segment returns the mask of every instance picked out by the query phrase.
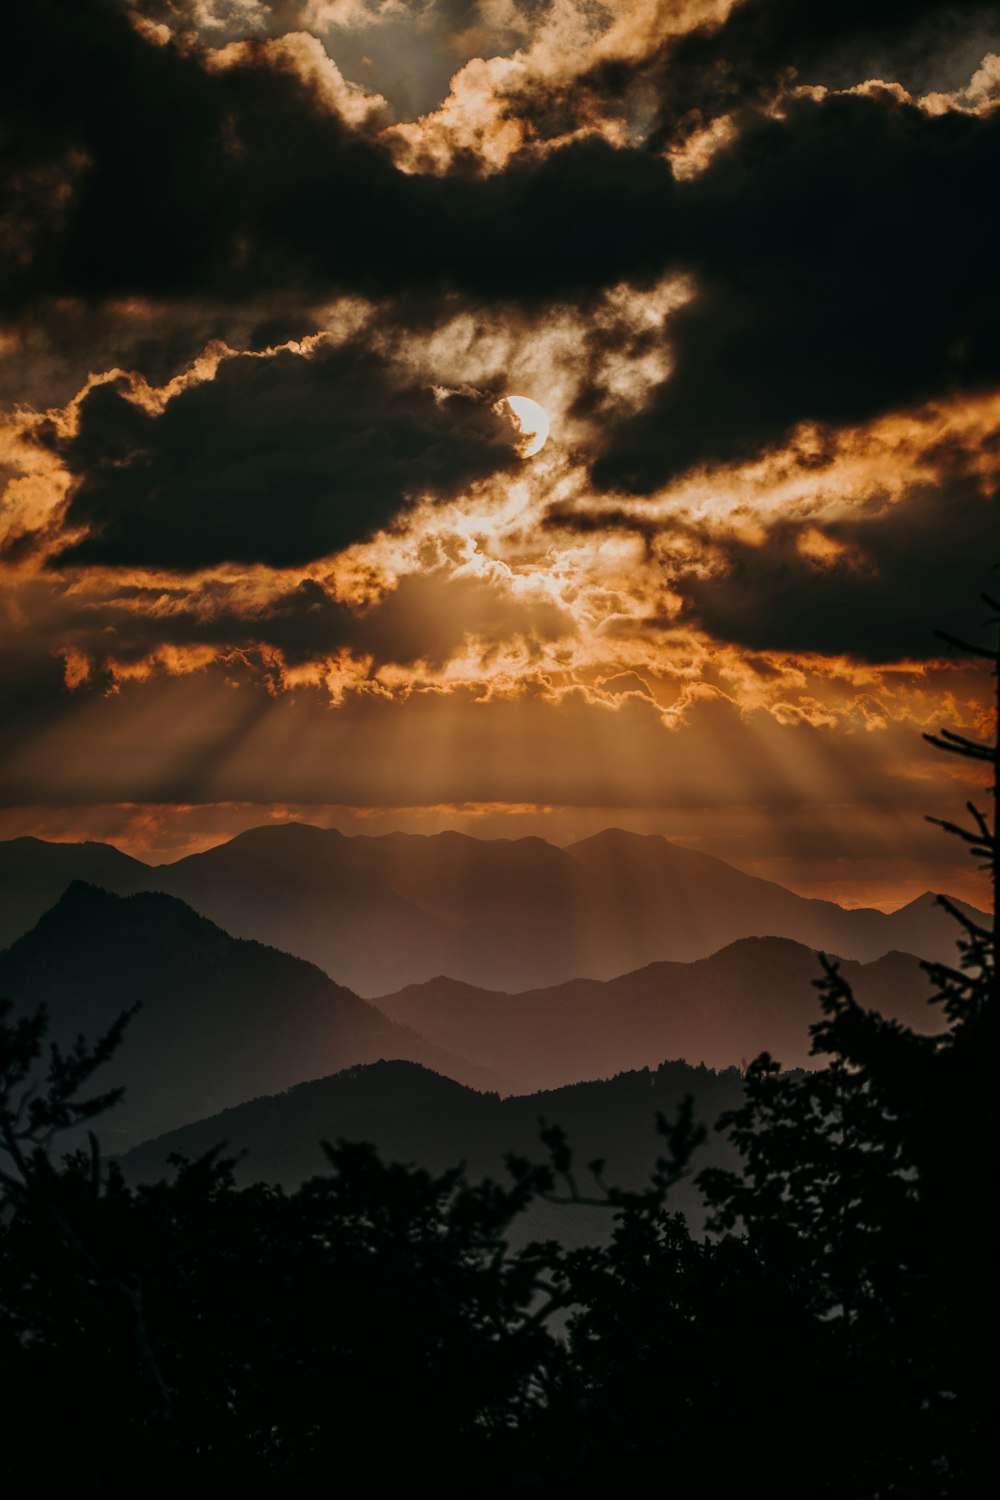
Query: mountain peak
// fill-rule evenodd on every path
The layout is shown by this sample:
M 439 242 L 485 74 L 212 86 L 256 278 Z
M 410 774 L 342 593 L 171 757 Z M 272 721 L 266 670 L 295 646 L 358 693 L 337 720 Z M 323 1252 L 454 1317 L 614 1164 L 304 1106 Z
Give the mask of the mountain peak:
M 146 890 L 122 895 L 108 891 L 92 882 L 77 879 L 70 882 L 51 908 L 42 915 L 33 928 L 16 939 L 8 951 L 11 955 L 35 955 L 35 961 L 49 969 L 77 953 L 81 962 L 135 963 L 141 969 L 160 964 L 165 972 L 172 969 L 175 954 L 192 947 L 204 953 L 238 941 L 178 897 L 163 892 Z
M 179 898 L 157 890 L 145 890 L 124 895 L 110 891 L 92 881 L 72 879 L 62 894 L 41 920 L 46 921 L 60 913 L 81 911 L 112 913 L 119 917 L 127 911 L 154 910 L 176 917 L 184 914 L 198 923 L 208 926 L 214 925 Z
M 289 820 L 259 825 L 242 831 L 224 844 L 216 847 L 243 846 L 279 839 L 283 841 L 299 840 L 313 843 L 319 839 L 341 839 L 345 836 L 336 829 L 327 828 L 297 820 Z
M 644 834 L 614 826 L 607 828 L 567 846 L 568 849 L 575 849 L 591 846 L 599 847 L 615 844 L 634 844 L 655 842 L 677 848 L 660 834 Z
M 71 880 L 46 917 L 61 909 L 73 909 L 83 906 L 94 906 L 108 905 L 121 899 L 94 882 L 78 878 Z

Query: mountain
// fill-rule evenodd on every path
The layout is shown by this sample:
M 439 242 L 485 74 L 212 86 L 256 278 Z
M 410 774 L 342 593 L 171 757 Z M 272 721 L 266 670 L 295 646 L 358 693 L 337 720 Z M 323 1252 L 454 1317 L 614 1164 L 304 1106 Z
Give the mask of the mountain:
M 939 962 L 956 963 L 955 939 L 957 928 L 955 921 L 940 907 L 936 895 L 925 893 L 891 914 L 884 915 L 884 921 L 872 930 L 891 935 L 894 948 L 901 952 L 912 953 L 933 960 L 935 955 L 931 950 L 937 946 Z M 949 898 L 957 909 L 973 920 L 990 927 L 992 922 L 988 915 L 963 902 Z
M 32 837 L 20 837 L 9 841 L 0 841 L 0 949 L 8 945 L 35 925 L 74 880 L 80 880 L 118 894 L 128 894 L 146 887 L 152 872 L 149 867 L 107 844 L 93 842 L 71 843 L 51 843 Z
M 547 1088 L 656 1064 L 663 1057 L 679 1057 L 714 1068 L 733 1067 L 767 1049 L 788 1067 L 811 1067 L 809 1026 L 820 1018 L 819 998 L 813 982 L 821 972 L 816 952 L 784 938 L 752 938 L 738 940 L 710 957 L 688 963 L 658 962 L 610 981 L 578 980 L 516 994 L 484 990 L 445 977 L 407 987 L 376 1002 L 381 1010 L 436 1042 L 506 1076 L 521 1090 Z M 894 952 L 866 965 L 846 960 L 840 967 L 861 1004 L 927 1032 L 941 1025 L 940 1011 L 927 1006 L 928 981 L 915 958 Z
M 53 1039 L 67 1045 L 80 1033 L 93 1040 L 137 1000 L 143 1007 L 129 1025 L 122 1047 L 97 1078 L 97 1090 L 127 1084 L 127 1097 L 108 1120 L 109 1134 L 119 1146 L 244 1100 L 358 1063 L 387 1058 L 408 1058 L 482 1088 L 503 1086 L 489 1071 L 462 1063 L 385 1016 L 311 964 L 255 942 L 235 939 L 175 898 L 150 892 L 121 897 L 75 882 L 36 926 L 0 955 L 0 992 L 23 1011 L 45 1004 L 51 1017 Z
M 398 973 L 442 972 L 462 935 L 445 918 L 407 898 L 352 855 L 355 841 L 331 830 L 290 824 L 249 830 L 225 844 L 148 872 L 147 886 L 176 895 L 236 936 L 254 937 L 311 960 L 343 984 L 372 991 L 392 986 Z
M 122 1167 L 130 1181 L 153 1181 L 164 1175 L 173 1151 L 194 1158 L 225 1142 L 227 1150 L 247 1152 L 234 1166 L 238 1182 L 268 1181 L 290 1188 L 327 1168 L 320 1141 L 368 1141 L 388 1160 L 411 1162 L 437 1174 L 463 1161 L 469 1177 L 508 1181 L 503 1160 L 509 1151 L 535 1161 L 548 1160 L 538 1135 L 540 1118 L 561 1125 L 568 1134 L 582 1191 L 594 1190 L 585 1163 L 604 1157 L 607 1182 L 637 1188 L 645 1182 L 664 1144 L 654 1128 L 656 1110 L 672 1118 L 680 1101 L 689 1094 L 694 1098 L 697 1117 L 710 1124 L 742 1097 L 742 1080 L 737 1069 L 719 1073 L 677 1062 L 554 1091 L 504 1099 L 476 1092 L 407 1062 L 382 1062 L 306 1083 L 279 1095 L 257 1099 L 139 1145 L 122 1157 Z M 578 1242 L 606 1235 L 612 1226 L 608 1212 L 539 1204 L 522 1227 L 525 1237 L 558 1237 Z M 712 1131 L 698 1165 L 731 1161 L 730 1147 Z M 699 1198 L 689 1182 L 678 1189 L 677 1206 L 698 1215 Z
M 101 845 L 43 845 L 23 839 L 1 847 L 0 869 L 11 871 L 7 886 L 17 894 L 19 860 L 24 864 L 24 890 L 39 888 L 40 849 L 51 851 L 48 891 L 75 874 L 113 890 L 152 889 L 175 895 L 234 935 L 263 941 L 317 964 L 336 980 L 368 998 L 443 974 L 488 989 L 524 991 L 576 978 L 609 979 L 659 960 L 693 962 L 745 936 L 781 936 L 813 948 L 868 962 L 894 950 L 946 961 L 954 958 L 956 925 L 927 895 L 891 916 L 875 910 L 847 911 L 830 902 L 812 900 L 660 838 L 610 830 L 562 850 L 538 838 L 485 841 L 454 833 L 352 837 L 300 823 L 254 828 L 214 848 L 153 869 Z M 45 901 L 33 895 L 26 914 L 36 921 Z M 83 869 L 60 875 L 73 849 Z M 8 930 L 18 922 L 16 900 L 8 912 Z M 100 858 L 105 874 L 90 868 Z
M 895 950 L 916 954 L 918 958 L 949 960 L 955 958 L 956 925 L 928 893 L 902 912 L 889 915 L 875 909 L 846 910 L 832 902 L 799 896 L 775 883 L 746 874 L 716 858 L 676 846 L 657 836 L 644 836 L 612 829 L 570 846 L 565 852 L 586 869 L 588 901 L 592 913 L 603 913 L 602 921 L 613 942 L 617 934 L 629 934 L 594 977 L 610 977 L 659 958 L 690 960 L 705 957 L 742 936 L 782 936 L 817 950 L 867 962 Z M 640 957 L 629 966 L 617 961 L 627 943 Z
M 313 961 L 367 997 L 444 973 L 474 985 L 513 991 L 554 984 L 579 975 L 606 980 L 654 961 L 699 959 L 744 936 L 780 936 L 845 957 L 870 960 L 905 944 L 920 958 L 953 958 L 956 926 L 928 897 L 892 917 L 875 910 L 847 911 L 830 902 L 807 899 L 703 854 L 679 848 L 661 838 L 611 830 L 562 850 L 538 838 L 484 841 L 456 833 L 347 837 L 335 831 L 291 824 L 250 830 L 223 845 L 150 872 L 150 884 L 181 897 L 235 934 L 258 937 Z

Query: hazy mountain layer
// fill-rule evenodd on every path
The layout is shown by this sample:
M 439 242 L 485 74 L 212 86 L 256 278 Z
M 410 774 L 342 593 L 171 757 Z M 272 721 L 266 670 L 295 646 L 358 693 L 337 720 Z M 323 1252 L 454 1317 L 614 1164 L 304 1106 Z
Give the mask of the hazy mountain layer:
M 483 841 L 456 834 L 346 837 L 334 831 L 288 825 L 254 830 L 154 873 L 158 886 L 180 896 L 234 933 L 260 938 L 316 962 L 339 981 L 370 997 L 441 974 L 489 988 L 518 991 L 582 976 L 608 979 L 657 960 L 691 960 L 707 956 L 740 936 L 785 936 L 814 948 L 866 960 L 897 948 L 930 958 L 954 953 L 954 923 L 929 900 L 890 917 L 878 911 L 845 911 L 832 903 L 808 900 L 709 857 L 677 848 L 661 838 L 609 832 L 562 850 L 537 839 Z
M 8 895 L 7 931 L 35 920 L 73 876 L 116 890 L 157 889 L 176 895 L 235 935 L 258 939 L 316 963 L 339 982 L 369 997 L 443 974 L 485 988 L 519 991 L 582 977 L 608 979 L 659 960 L 689 961 L 705 957 L 741 937 L 782 936 L 816 949 L 867 961 L 894 950 L 945 960 L 954 957 L 955 924 L 926 896 L 890 916 L 875 910 L 847 911 L 829 902 L 806 899 L 709 856 L 676 847 L 663 839 L 611 830 L 562 850 L 537 838 L 485 841 L 454 833 L 348 838 L 335 831 L 293 824 L 255 829 L 211 850 L 153 869 L 101 845 L 46 845 L 25 838 L 1 847 L 0 895 Z
M 733 1067 L 767 1049 L 787 1067 L 818 1066 L 810 1054 L 809 1027 L 820 1018 L 819 996 L 813 982 L 822 973 L 816 953 L 785 938 L 742 939 L 708 958 L 688 963 L 660 962 L 610 981 L 580 980 L 517 994 L 483 990 L 443 977 L 377 999 L 379 1008 L 436 1042 L 503 1074 L 523 1090 L 550 1087 L 655 1064 L 664 1057 L 680 1057 L 715 1068 Z M 849 960 L 841 964 L 860 1004 L 925 1031 L 938 1030 L 942 1014 L 927 1005 L 928 981 L 915 958 L 895 952 L 866 965 Z
M 175 898 L 148 892 L 122 898 L 76 882 L 30 932 L 0 955 L 0 993 L 25 1011 L 44 1003 L 50 1013 L 53 1037 L 66 1044 L 81 1033 L 92 1039 L 104 1031 L 118 1014 L 140 1000 L 143 1008 L 130 1024 L 122 1048 L 102 1072 L 95 1091 L 125 1083 L 126 1101 L 109 1116 L 104 1135 L 122 1145 L 247 1099 L 358 1063 L 407 1057 L 486 1089 L 500 1084 L 487 1070 L 464 1064 L 385 1016 L 311 964 L 255 942 L 235 939 Z
M 568 1135 L 582 1192 L 595 1192 L 586 1164 L 598 1157 L 606 1159 L 605 1180 L 623 1186 L 642 1186 L 664 1144 L 654 1129 L 657 1110 L 672 1118 L 684 1095 L 693 1095 L 697 1116 L 709 1126 L 741 1097 L 742 1081 L 736 1069 L 719 1073 L 678 1062 L 558 1090 L 504 1099 L 478 1093 L 412 1064 L 393 1062 L 351 1069 L 271 1097 L 257 1099 L 138 1146 L 122 1159 L 129 1179 L 153 1181 L 164 1174 L 172 1151 L 194 1158 L 225 1141 L 230 1150 L 247 1152 L 234 1168 L 239 1182 L 270 1181 L 291 1188 L 327 1166 L 320 1142 L 341 1139 L 374 1143 L 385 1159 L 412 1162 L 438 1173 L 463 1161 L 469 1176 L 508 1180 L 503 1161 L 509 1151 L 540 1162 L 548 1158 L 539 1138 L 539 1119 L 562 1125 Z M 607 1211 L 537 1205 L 522 1229 L 530 1238 L 551 1235 L 579 1242 L 608 1233 L 612 1224 Z M 697 1165 L 731 1159 L 727 1144 L 712 1130 Z M 697 1217 L 700 1199 L 690 1182 L 678 1189 L 677 1205 Z

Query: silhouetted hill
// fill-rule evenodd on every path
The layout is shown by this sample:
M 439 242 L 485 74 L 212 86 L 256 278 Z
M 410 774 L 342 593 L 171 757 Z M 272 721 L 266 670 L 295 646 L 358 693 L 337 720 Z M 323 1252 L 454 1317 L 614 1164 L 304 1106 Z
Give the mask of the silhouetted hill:
M 152 872 L 148 866 L 107 844 L 93 842 L 73 843 L 50 843 L 31 837 L 21 837 L 0 843 L 0 948 L 5 947 L 30 929 L 54 904 L 74 880 L 81 880 L 111 892 L 124 895 L 147 887 Z
M 126 1100 L 109 1118 L 106 1132 L 123 1144 L 246 1099 L 357 1063 L 397 1057 L 413 1059 L 487 1089 L 500 1082 L 487 1071 L 450 1056 L 384 1015 L 309 963 L 252 941 L 236 940 L 176 898 L 147 892 L 124 898 L 75 882 L 36 926 L 0 955 L 0 993 L 25 1010 L 44 1002 L 51 1017 L 53 1038 L 65 1043 L 81 1033 L 94 1040 L 120 1012 L 140 1000 L 143 1008 L 131 1023 L 121 1050 L 101 1074 L 100 1089 L 126 1083 Z
M 820 1018 L 819 998 L 813 983 L 821 971 L 815 952 L 780 937 L 742 939 L 708 958 L 688 963 L 658 962 L 610 981 L 580 980 L 517 994 L 484 990 L 445 977 L 409 987 L 375 1002 L 384 1012 L 413 1026 L 428 1038 L 496 1070 L 526 1091 L 658 1064 L 663 1057 L 679 1057 L 716 1068 L 733 1067 L 767 1049 L 787 1067 L 817 1066 L 810 1056 L 809 1026 Z M 894 952 L 866 965 L 846 960 L 841 967 L 861 1004 L 926 1031 L 939 1029 L 942 1014 L 927 1005 L 928 981 L 915 958 Z
M 170 1152 L 197 1157 L 225 1140 L 227 1149 L 247 1151 L 235 1168 L 238 1182 L 268 1181 L 291 1187 L 325 1169 L 321 1140 L 371 1141 L 386 1159 L 412 1162 L 438 1173 L 463 1161 L 470 1176 L 506 1180 L 504 1157 L 510 1151 L 536 1161 L 547 1159 L 538 1134 L 540 1117 L 567 1130 L 582 1190 L 593 1189 L 585 1164 L 596 1158 L 606 1158 L 606 1180 L 624 1186 L 642 1186 L 664 1145 L 653 1129 L 657 1109 L 672 1117 L 685 1094 L 694 1096 L 697 1116 L 709 1124 L 742 1097 L 742 1080 L 736 1069 L 718 1073 L 677 1062 L 553 1091 L 504 1099 L 472 1091 L 410 1063 L 386 1062 L 347 1070 L 268 1098 L 259 1098 L 135 1147 L 121 1161 L 130 1181 L 153 1181 L 164 1174 Z M 522 1230 L 527 1237 L 552 1234 L 580 1243 L 610 1230 L 610 1217 L 605 1211 L 537 1205 Z M 730 1160 L 727 1146 L 713 1135 L 699 1162 Z M 677 1205 L 692 1212 L 700 1201 L 690 1185 L 678 1191 Z
M 74 848 L 84 869 L 70 871 L 110 889 L 153 889 L 177 896 L 236 936 L 256 938 L 317 964 L 338 981 L 369 997 L 445 973 L 472 985 L 517 992 L 582 976 L 605 980 L 657 961 L 696 961 L 743 937 L 777 936 L 867 962 L 895 949 L 931 959 L 953 959 L 956 931 L 953 921 L 926 896 L 893 915 L 806 899 L 709 856 L 676 847 L 662 838 L 610 830 L 562 850 L 537 838 L 484 841 L 456 833 L 351 837 L 298 823 L 255 828 L 218 847 L 153 869 L 101 845 L 43 845 L 23 839 L 1 847 L 12 888 L 16 888 L 18 861 L 25 863 L 24 889 L 32 888 L 44 849 L 52 862 L 51 897 Z M 24 909 L 34 920 L 45 903 L 38 895 Z M 16 901 L 7 908 L 10 933 L 19 921 Z

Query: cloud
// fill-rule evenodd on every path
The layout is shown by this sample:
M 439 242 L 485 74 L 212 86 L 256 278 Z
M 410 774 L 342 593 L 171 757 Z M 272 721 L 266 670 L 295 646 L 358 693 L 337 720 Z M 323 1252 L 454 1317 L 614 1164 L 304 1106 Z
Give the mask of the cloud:
M 1000 526 L 1000 502 L 969 477 L 941 484 L 916 486 L 893 504 L 879 504 L 876 496 L 852 514 L 811 524 L 778 521 L 758 544 L 732 535 L 713 538 L 714 567 L 675 576 L 671 585 L 685 600 L 680 617 L 719 639 L 761 651 L 808 652 L 874 662 L 939 658 L 945 649 L 933 633 L 938 627 L 974 640 L 981 638 L 983 610 L 976 588 L 996 590 L 996 540 Z
M 921 744 L 918 729 L 937 726 L 941 691 L 911 698 L 906 679 L 896 689 L 902 714 L 878 730 L 848 735 L 821 716 L 776 718 L 772 713 L 742 711 L 721 693 L 693 694 L 683 718 L 669 722 L 647 697 L 626 691 L 610 705 L 576 690 L 555 698 L 541 689 L 485 699 L 470 685 L 442 698 L 436 692 L 385 693 L 347 691 L 334 713 L 322 685 L 273 696 L 253 690 L 237 660 L 194 673 L 122 680 L 115 696 L 62 692 L 58 711 L 0 725 L 0 803 L 281 801 L 400 807 L 453 802 L 498 802 L 610 807 L 800 808 L 805 800 L 824 808 L 866 802 L 918 814 L 955 798 L 955 786 L 934 779 L 936 760 Z M 985 700 L 989 685 L 956 669 L 953 692 Z
M 845 89 L 876 77 L 898 81 L 915 93 L 964 83 L 1000 31 L 993 6 L 982 0 L 817 0 L 805 9 L 793 0 L 744 0 L 731 8 L 721 25 L 699 27 L 662 47 L 655 65 L 663 105 L 653 140 L 667 138 L 697 121 L 749 106 L 766 106 L 791 87 L 810 85 Z
M 574 623 L 553 601 L 536 592 L 517 592 L 497 579 L 455 576 L 441 569 L 424 574 L 410 574 L 362 610 L 348 608 L 315 578 L 304 578 L 293 588 L 256 601 L 210 585 L 199 602 L 181 591 L 164 609 L 162 591 L 147 587 L 122 592 L 113 611 L 102 610 L 105 621 L 113 621 L 116 639 L 111 651 L 117 665 L 131 660 L 149 663 L 150 676 L 159 664 L 157 654 L 164 644 L 174 647 L 211 646 L 216 657 L 263 648 L 265 661 L 277 685 L 324 681 L 330 660 L 347 651 L 363 664 L 361 679 L 375 678 L 386 667 L 413 667 L 420 662 L 441 674 L 471 638 L 482 645 L 486 660 L 491 652 L 508 649 L 512 641 L 549 642 L 573 635 Z M 91 632 L 91 646 L 101 644 Z M 298 670 L 313 665 L 313 673 Z
M 649 62 L 681 35 L 704 24 L 717 24 L 731 7 L 731 0 L 678 0 L 666 7 L 661 0 L 634 0 L 627 6 L 596 5 L 587 0 L 550 0 L 537 4 L 479 6 L 479 22 L 455 39 L 456 47 L 472 53 L 451 79 L 448 95 L 436 107 L 386 129 L 385 138 L 406 170 L 443 173 L 463 164 L 485 174 L 501 170 L 518 154 L 542 155 L 577 138 L 596 135 L 619 147 L 643 142 L 654 114 L 647 75 Z
M 874 79 L 891 80 L 915 95 L 960 89 L 1000 38 L 994 6 L 982 0 L 816 0 L 805 9 L 794 0 L 740 0 L 736 4 L 672 7 L 669 20 L 641 5 L 627 8 L 627 17 L 587 55 L 578 48 L 559 68 L 539 69 L 508 90 L 506 113 L 519 121 L 523 137 L 543 141 L 562 138 L 583 126 L 629 122 L 631 140 L 639 132 L 649 147 L 675 152 L 714 125 L 739 119 L 749 110 L 777 111 L 796 89 L 850 89 Z
M 491 400 L 458 394 L 443 398 L 424 386 L 400 384 L 386 364 L 363 347 L 351 343 L 303 355 L 284 349 L 265 359 L 241 356 L 223 360 L 213 378 L 179 391 L 159 416 L 134 402 L 119 382 L 97 386 L 80 402 L 78 431 L 59 446 L 76 483 L 64 522 L 71 533 L 85 527 L 87 535 L 62 550 L 61 564 L 135 565 L 184 572 L 230 561 L 287 567 L 306 563 L 373 535 L 423 493 L 450 498 L 475 481 L 517 462 L 509 426 L 492 409 Z
M 260 568 L 184 582 L 138 576 L 83 575 L 71 581 L 35 578 L 8 587 L 8 619 L 0 619 L 4 698 L 11 722 L 27 733 L 80 703 L 118 693 L 124 685 L 198 674 L 220 667 L 250 695 L 316 689 L 331 703 L 355 692 L 404 697 L 413 689 L 426 687 L 441 695 L 473 684 L 483 693 L 495 676 L 509 693 L 536 677 L 548 654 L 574 638 L 577 622 L 547 591 L 496 567 L 482 574 L 430 563 L 426 570 L 369 585 L 369 598 L 349 604 L 336 595 L 332 576 L 288 576 Z
M 434 573 L 403 577 L 395 589 L 357 619 L 346 641 L 357 651 L 371 656 L 376 666 L 387 663 L 409 665 L 424 661 L 433 668 L 444 668 L 470 638 L 484 645 L 487 660 L 491 649 L 504 650 L 514 638 L 530 643 L 551 642 L 574 634 L 574 622 L 553 600 L 537 592 L 516 592 L 492 579 L 472 577 L 452 577 L 444 570 Z
M 706 171 L 684 186 L 679 234 L 688 251 L 698 294 L 670 318 L 667 332 L 674 368 L 642 413 L 612 429 L 593 475 L 599 485 L 647 494 L 686 469 L 712 462 L 739 460 L 784 441 L 798 422 L 853 423 L 951 391 L 984 389 L 1000 377 L 1000 332 L 995 301 L 982 295 L 993 276 L 989 238 L 980 232 L 980 211 L 1000 145 L 1000 117 L 929 116 L 885 94 L 796 101 L 780 120 L 760 118 L 717 154 Z

